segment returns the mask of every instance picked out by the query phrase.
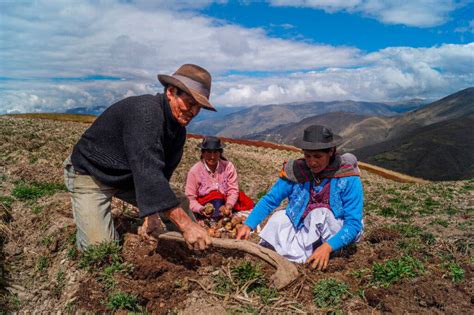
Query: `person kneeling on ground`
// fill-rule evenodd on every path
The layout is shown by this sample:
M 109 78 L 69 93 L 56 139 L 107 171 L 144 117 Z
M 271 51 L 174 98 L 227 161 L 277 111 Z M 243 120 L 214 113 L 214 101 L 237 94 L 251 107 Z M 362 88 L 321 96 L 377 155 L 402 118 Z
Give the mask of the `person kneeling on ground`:
M 118 239 L 111 213 L 111 197 L 117 197 L 139 208 L 139 216 L 144 219 L 143 225 L 138 233 L 147 238 L 164 223 L 169 230 L 178 230 L 182 233 L 188 247 L 198 250 L 206 249 L 211 243 L 209 235 L 195 220 L 194 216 L 185 205 L 186 197 L 181 192 L 181 196 L 171 188 L 169 181 L 181 159 L 186 138 L 186 126 L 199 112 L 201 108 L 216 111 L 208 101 L 211 87 L 211 77 L 208 71 L 196 65 L 188 64 L 182 66 L 172 75 L 159 75 L 158 79 L 164 86 L 164 94 L 129 97 L 112 105 L 97 118 L 76 144 L 71 155 L 64 163 L 65 183 L 71 195 L 73 214 L 77 229 L 77 245 L 80 250 L 99 243 Z
M 257 204 L 237 234 L 236 239 L 247 239 L 253 229 L 269 215 L 286 198 L 290 199 L 285 210 L 278 211 L 273 214 L 260 234 L 262 245 L 271 247 L 281 255 L 292 261 L 300 263 L 307 263 L 319 270 L 325 269 L 329 262 L 330 253 L 360 239 L 363 232 L 363 190 L 359 171 L 356 164 L 355 156 L 351 154 L 341 156 L 336 151 L 336 146 L 342 143 L 342 137 L 333 134 L 329 128 L 317 124 L 304 129 L 304 136 L 296 141 L 296 146 L 302 149 L 304 154 L 304 159 L 288 161 L 284 166 L 279 178 L 272 188 Z
M 236 169 L 233 163 L 227 160 L 223 153 L 225 146 L 218 137 L 209 136 L 204 138 L 198 146 L 201 150 L 201 160 L 194 165 L 189 171 L 187 177 L 185 191 L 190 203 L 190 208 L 195 214 L 198 221 L 205 225 L 209 225 L 213 226 L 215 222 L 224 217 L 230 217 L 234 214 L 238 214 L 245 217 L 254 206 L 253 201 L 241 191 L 239 193 L 238 178 Z

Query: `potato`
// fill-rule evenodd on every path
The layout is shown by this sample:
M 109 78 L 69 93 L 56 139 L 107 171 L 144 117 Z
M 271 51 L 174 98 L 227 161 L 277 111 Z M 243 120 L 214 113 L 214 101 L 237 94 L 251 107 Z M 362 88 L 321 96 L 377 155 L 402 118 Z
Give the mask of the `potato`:
M 208 214 L 206 215 L 211 215 L 215 210 L 213 205 L 209 203 L 207 203 L 204 207 L 204 213 Z
M 214 228 L 209 228 L 207 231 L 210 237 L 216 237 L 216 232 L 218 231 Z
M 228 231 L 230 231 L 234 228 L 233 227 L 231 222 L 227 222 L 225 225 L 225 229 Z

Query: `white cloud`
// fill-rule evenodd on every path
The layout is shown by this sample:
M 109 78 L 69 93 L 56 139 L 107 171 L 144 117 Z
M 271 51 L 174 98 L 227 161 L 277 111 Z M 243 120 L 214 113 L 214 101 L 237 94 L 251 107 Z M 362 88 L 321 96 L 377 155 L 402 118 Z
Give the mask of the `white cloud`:
M 15 112 L 62 111 L 75 107 L 105 106 L 128 96 L 161 92 L 162 88 L 156 78 L 156 73 L 171 73 L 182 63 L 195 63 L 208 68 L 214 77 L 211 101 L 218 105 L 247 105 L 319 100 L 351 99 L 368 100 L 389 100 L 412 97 L 442 96 L 473 84 L 472 68 L 474 44 L 462 45 L 446 45 L 428 48 L 392 47 L 367 55 L 356 48 L 314 44 L 270 37 L 260 28 L 247 28 L 202 16 L 192 11 L 171 11 L 147 1 L 111 1 L 61 1 L 11 2 L 7 5 L 0 3 L 0 113 Z M 358 7 L 364 1 L 331 2 L 332 7 Z M 84 78 L 97 75 L 118 78 L 123 80 L 88 80 Z M 202 1 L 195 5 L 205 5 L 209 1 Z M 184 7 L 185 0 L 178 3 Z
M 270 0 L 270 3 L 276 6 L 283 6 L 306 7 L 323 10 L 331 13 L 339 11 L 345 11 L 349 13 L 360 13 L 388 24 L 401 24 L 409 26 L 422 27 L 429 27 L 444 24 L 449 18 L 449 14 L 459 6 L 454 0 L 419 0 L 403 1 L 381 0 L 283 0 Z

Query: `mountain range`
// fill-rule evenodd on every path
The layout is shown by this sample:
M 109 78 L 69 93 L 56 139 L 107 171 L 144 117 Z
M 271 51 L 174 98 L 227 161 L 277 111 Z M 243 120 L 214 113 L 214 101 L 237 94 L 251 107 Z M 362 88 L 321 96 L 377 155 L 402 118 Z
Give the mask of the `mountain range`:
M 344 101 L 322 102 L 293 103 L 276 105 L 254 106 L 237 111 L 224 116 L 214 115 L 207 119 L 197 120 L 193 120 L 188 127 L 189 132 L 206 135 L 212 135 L 235 138 L 249 138 L 250 135 L 264 131 L 285 124 L 298 123 L 305 118 L 333 112 L 343 112 L 356 113 L 360 115 L 375 116 L 392 116 L 397 115 L 401 112 L 405 112 L 424 105 L 423 100 L 413 100 L 401 103 L 361 102 L 348 100 Z
M 347 140 L 339 147 L 344 151 L 353 151 L 360 160 L 414 176 L 434 180 L 449 180 L 468 179 L 474 177 L 474 111 L 474 88 L 467 88 L 425 106 L 403 114 L 391 117 L 359 115 L 352 113 L 342 112 L 328 113 L 306 118 L 296 123 L 285 124 L 246 136 L 251 139 L 275 142 L 287 144 L 293 144 L 295 139 L 301 136 L 306 127 L 313 124 L 321 124 L 331 127 L 335 133 L 339 134 Z

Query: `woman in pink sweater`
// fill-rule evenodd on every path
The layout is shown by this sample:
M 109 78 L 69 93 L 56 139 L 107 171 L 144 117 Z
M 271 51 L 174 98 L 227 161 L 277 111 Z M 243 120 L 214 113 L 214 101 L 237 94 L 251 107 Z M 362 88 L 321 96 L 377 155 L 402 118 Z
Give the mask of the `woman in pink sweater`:
M 186 183 L 185 192 L 190 202 L 190 208 L 196 215 L 198 219 L 210 218 L 215 220 L 224 215 L 230 215 L 239 198 L 239 193 L 237 172 L 234 165 L 223 156 L 223 148 L 226 146 L 216 137 L 208 136 L 198 146 L 201 150 L 201 160 L 194 165 L 188 173 Z M 207 203 L 213 204 L 214 212 L 207 214 L 204 210 Z M 250 209 L 254 206 L 252 204 Z

